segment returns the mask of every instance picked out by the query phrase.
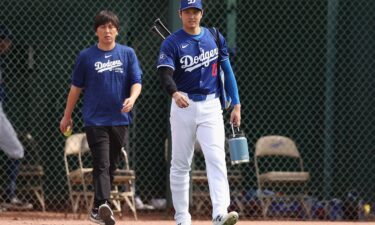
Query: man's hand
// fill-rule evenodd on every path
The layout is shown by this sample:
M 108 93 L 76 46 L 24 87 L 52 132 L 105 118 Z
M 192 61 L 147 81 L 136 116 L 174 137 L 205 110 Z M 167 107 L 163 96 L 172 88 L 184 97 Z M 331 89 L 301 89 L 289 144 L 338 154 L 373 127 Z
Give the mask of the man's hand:
M 125 112 L 126 113 L 130 112 L 133 108 L 136 101 L 141 92 L 142 86 L 140 83 L 136 83 L 131 86 L 130 95 L 130 97 L 124 100 L 122 110 L 121 108 L 121 112 Z
M 241 123 L 241 106 L 240 104 L 236 104 L 233 109 L 231 113 L 230 120 L 230 121 L 235 127 L 239 127 Z
M 60 124 L 60 129 L 61 133 L 65 133 L 67 130 L 67 129 L 69 125 L 72 130 L 73 124 L 73 123 L 71 119 L 72 118 L 70 118 L 66 116 L 65 116 L 61 119 Z
M 123 104 L 123 109 L 122 107 L 121 112 L 126 112 L 124 113 L 130 112 L 133 108 L 135 101 L 135 99 L 133 98 L 129 98 L 125 99 L 125 100 Z
M 189 106 L 188 99 L 187 97 L 183 95 L 179 92 L 178 91 L 174 93 L 173 93 L 172 97 L 175 101 L 175 103 L 176 103 L 178 107 L 183 108 L 185 108 Z

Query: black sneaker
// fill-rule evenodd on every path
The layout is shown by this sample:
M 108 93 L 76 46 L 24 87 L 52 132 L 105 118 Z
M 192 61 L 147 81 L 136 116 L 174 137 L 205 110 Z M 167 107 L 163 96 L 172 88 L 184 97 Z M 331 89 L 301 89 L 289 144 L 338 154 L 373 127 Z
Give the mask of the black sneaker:
M 90 213 L 89 218 L 92 222 L 103 225 L 105 225 L 104 221 L 101 219 L 98 213 L 98 208 L 93 208 Z
M 104 225 L 114 225 L 115 223 L 115 221 L 112 209 L 110 207 L 107 203 L 103 203 L 105 204 L 100 205 L 99 210 L 98 209 L 99 216 L 104 223 Z

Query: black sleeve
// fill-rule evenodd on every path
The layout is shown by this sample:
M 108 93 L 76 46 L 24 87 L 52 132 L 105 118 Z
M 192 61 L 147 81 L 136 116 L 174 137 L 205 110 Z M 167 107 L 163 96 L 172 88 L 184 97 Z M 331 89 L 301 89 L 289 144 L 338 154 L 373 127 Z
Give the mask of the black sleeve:
M 161 85 L 164 90 L 171 96 L 177 91 L 177 88 L 176 84 L 173 79 L 173 69 L 168 67 L 159 67 L 157 71 L 160 78 Z

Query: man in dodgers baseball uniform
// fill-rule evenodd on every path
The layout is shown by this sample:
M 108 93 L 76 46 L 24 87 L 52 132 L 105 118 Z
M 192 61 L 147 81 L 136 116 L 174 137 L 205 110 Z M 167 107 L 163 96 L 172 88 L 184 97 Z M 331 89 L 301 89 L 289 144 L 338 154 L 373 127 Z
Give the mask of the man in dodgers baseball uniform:
M 216 45 L 215 38 L 208 28 L 199 26 L 203 15 L 203 9 L 201 0 L 181 0 L 179 14 L 183 27 L 165 39 L 162 44 L 159 55 L 157 68 L 163 88 L 173 99 L 171 105 L 170 119 L 172 136 L 172 155 L 170 173 L 170 184 L 175 212 L 176 225 L 191 225 L 191 216 L 188 210 L 189 206 L 189 173 L 194 151 L 194 144 L 197 139 L 204 154 L 211 200 L 213 209 L 212 216 L 214 225 L 234 225 L 238 220 L 238 213 L 227 211 L 230 201 L 230 197 L 225 156 L 224 144 L 225 140 L 224 125 L 221 106 L 219 98 L 220 92 L 217 63 L 219 53 L 221 57 L 221 64 L 225 75 L 226 89 L 232 100 L 233 109 L 229 121 L 236 126 L 240 126 L 241 116 L 241 109 L 236 81 L 229 61 L 226 43 L 222 35 L 220 35 L 221 49 Z

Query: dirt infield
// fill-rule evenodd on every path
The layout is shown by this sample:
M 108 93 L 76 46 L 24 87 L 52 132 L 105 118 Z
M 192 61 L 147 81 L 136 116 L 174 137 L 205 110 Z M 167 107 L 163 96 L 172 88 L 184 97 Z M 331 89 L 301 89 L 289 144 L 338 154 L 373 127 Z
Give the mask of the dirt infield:
M 80 219 L 74 219 L 72 215 L 66 215 L 63 213 L 56 213 L 28 212 L 0 212 L 0 225 L 95 225 L 87 219 L 85 215 L 82 215 Z M 341 222 L 319 221 L 274 221 L 268 221 L 240 220 L 236 225 L 327 225 L 351 225 L 355 224 L 364 225 L 375 225 L 375 221 L 369 222 Z M 131 217 L 116 218 L 117 220 L 117 225 L 175 225 L 174 221 L 169 218 L 165 220 L 161 220 L 160 217 L 156 218 L 151 216 L 140 219 L 136 221 Z M 212 225 L 211 221 L 207 220 L 194 220 L 192 225 Z
M 277 221 L 239 221 L 236 225 L 327 225 L 354 225 L 352 224 L 366 225 L 375 224 L 375 222 L 326 222 L 320 221 L 322 222 L 290 221 L 281 221 L 283 222 Z M 64 220 L 66 221 L 58 220 L 52 220 L 54 219 L 46 220 L 0 220 L 0 224 L 3 225 L 87 225 L 92 225 L 96 224 L 86 220 Z M 117 225 L 175 225 L 174 221 L 147 221 L 149 220 L 129 221 L 121 220 L 116 222 Z M 193 221 L 192 225 L 212 225 L 211 221 Z

